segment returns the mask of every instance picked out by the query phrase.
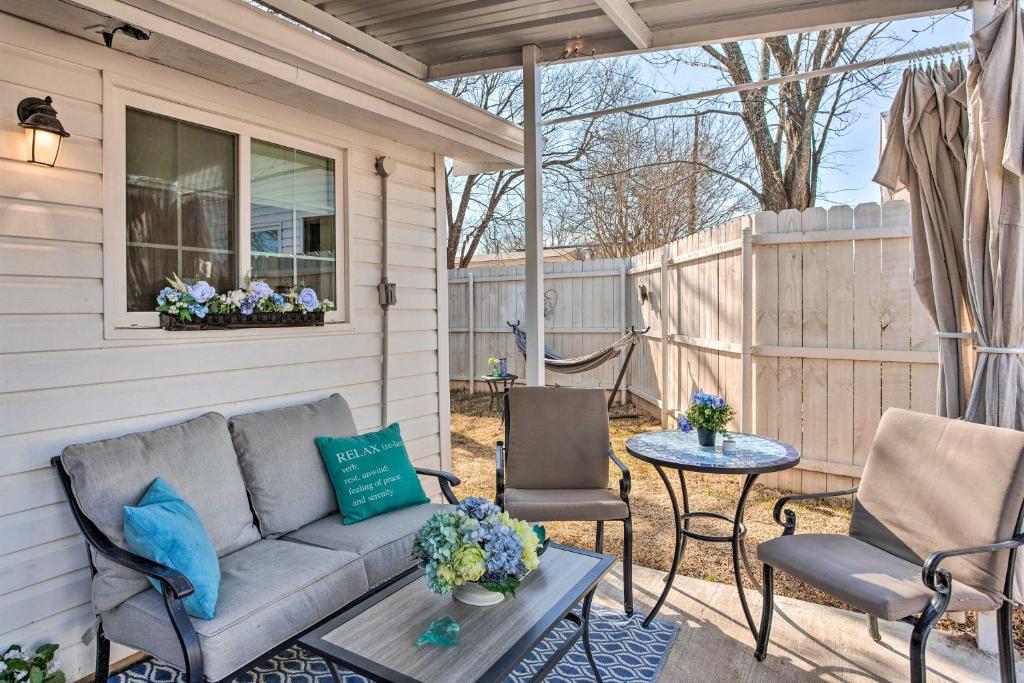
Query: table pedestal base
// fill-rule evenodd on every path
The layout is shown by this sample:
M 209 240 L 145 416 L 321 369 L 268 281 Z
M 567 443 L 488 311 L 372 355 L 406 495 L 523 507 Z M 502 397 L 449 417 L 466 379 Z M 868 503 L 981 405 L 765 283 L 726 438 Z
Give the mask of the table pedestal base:
M 734 578 L 744 615 L 755 641 L 759 633 L 748 604 L 741 574 L 741 563 L 757 590 L 761 592 L 761 586 L 755 578 L 746 553 L 745 540 L 747 529 L 743 522 L 746 500 L 759 474 L 746 474 L 734 517 L 729 517 L 720 513 L 700 511 L 690 512 L 684 470 L 677 470 L 682 500 L 682 510 L 671 481 L 661 465 L 654 465 L 669 495 L 675 522 L 675 542 L 673 560 L 664 588 L 653 608 L 642 623 L 647 628 L 660 610 L 672 589 L 688 538 L 706 542 L 731 544 Z M 732 524 L 732 533 L 728 535 L 715 535 L 696 532 L 689 529 L 691 519 L 715 519 Z

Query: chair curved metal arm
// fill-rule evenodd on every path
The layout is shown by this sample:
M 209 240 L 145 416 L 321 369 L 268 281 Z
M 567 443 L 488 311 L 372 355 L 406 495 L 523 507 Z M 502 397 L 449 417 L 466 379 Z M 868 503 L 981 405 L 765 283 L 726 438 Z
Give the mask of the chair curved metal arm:
M 628 468 L 615 454 L 613 448 L 609 446 L 608 454 L 613 463 L 618 467 L 621 473 L 619 484 L 619 488 L 620 498 L 624 501 L 628 503 L 628 498 L 631 488 L 631 474 Z
M 859 487 L 855 486 L 841 491 L 795 494 L 781 497 L 777 502 L 773 511 L 773 518 L 780 526 L 784 527 L 783 535 L 790 535 L 795 532 L 796 524 L 796 512 L 785 508 L 791 501 L 818 499 L 833 497 L 839 497 L 856 493 Z M 785 512 L 785 521 L 781 518 Z
M 951 585 L 951 577 L 948 571 L 940 567 L 941 563 L 949 558 L 967 555 L 1011 550 L 1024 546 L 1024 534 L 1018 534 L 1012 539 L 975 547 L 945 550 L 932 552 L 926 559 L 922 568 L 922 581 L 929 589 L 937 592 Z
M 505 474 L 504 471 L 504 441 L 498 441 L 496 447 L 496 493 L 495 504 L 504 511 Z
M 460 485 L 461 481 L 455 474 L 445 471 L 419 467 L 415 467 L 416 474 L 434 477 L 437 479 L 444 497 L 447 502 L 454 505 L 459 503 L 459 499 L 455 495 L 451 487 Z

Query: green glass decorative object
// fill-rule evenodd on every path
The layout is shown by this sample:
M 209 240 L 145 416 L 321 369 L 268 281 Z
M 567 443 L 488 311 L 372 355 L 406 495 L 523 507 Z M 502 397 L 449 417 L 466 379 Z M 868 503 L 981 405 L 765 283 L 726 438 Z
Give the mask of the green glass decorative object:
M 427 644 L 432 644 L 444 647 L 451 647 L 458 644 L 458 638 L 460 627 L 453 617 L 446 615 L 432 621 L 425 632 L 416 639 L 416 646 L 421 646 Z
M 542 525 L 534 525 L 533 530 L 537 536 L 539 543 L 543 544 L 546 539 L 546 528 Z

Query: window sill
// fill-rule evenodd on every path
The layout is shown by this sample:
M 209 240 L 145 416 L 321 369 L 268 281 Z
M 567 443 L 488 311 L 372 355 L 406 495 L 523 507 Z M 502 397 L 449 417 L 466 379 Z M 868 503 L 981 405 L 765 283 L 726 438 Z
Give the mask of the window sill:
M 239 329 L 215 329 L 196 331 L 166 331 L 157 324 L 116 324 L 106 330 L 105 338 L 109 340 L 124 341 L 135 341 L 159 344 L 202 343 L 212 343 L 241 340 L 307 337 L 352 333 L 356 331 L 356 325 L 350 321 L 328 321 L 322 326 L 290 326 Z

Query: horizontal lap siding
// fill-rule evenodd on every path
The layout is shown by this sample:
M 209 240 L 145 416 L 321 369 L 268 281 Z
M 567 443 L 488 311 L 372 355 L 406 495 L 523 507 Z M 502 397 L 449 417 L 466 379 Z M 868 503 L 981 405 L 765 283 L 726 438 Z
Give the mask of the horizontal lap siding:
M 442 454 L 438 410 L 438 334 L 434 158 L 432 153 L 370 136 L 336 123 L 316 124 L 326 142 L 349 148 L 353 308 L 354 329 L 348 332 L 303 329 L 276 331 L 266 339 L 210 336 L 194 343 L 169 344 L 128 340 L 106 341 L 103 336 L 102 114 L 102 69 L 241 108 L 287 127 L 305 114 L 24 23 L 0 13 L 0 110 L 11 112 L 22 97 L 51 93 L 62 121 L 71 134 L 54 169 L 25 164 L 20 128 L 9 117 L 0 119 L 0 287 L 6 293 L 0 299 L 0 540 L 0 643 L 52 641 L 62 643 L 61 658 L 71 680 L 90 673 L 91 652 L 80 640 L 92 619 L 85 548 L 47 461 L 66 445 L 166 426 L 212 410 L 228 415 L 317 399 L 337 390 L 348 398 L 361 431 L 379 426 L 381 319 L 377 298 L 382 233 L 379 179 L 373 171 L 374 157 L 386 153 L 399 163 L 390 183 L 390 278 L 398 284 L 398 306 L 392 310 L 390 418 L 400 422 L 414 461 L 422 466 L 440 467 Z

